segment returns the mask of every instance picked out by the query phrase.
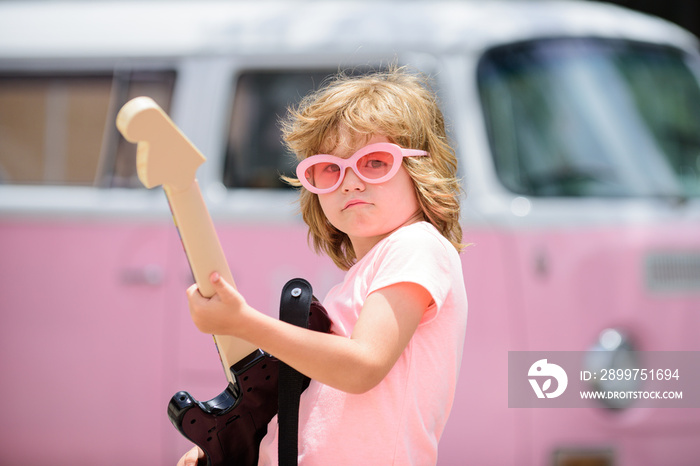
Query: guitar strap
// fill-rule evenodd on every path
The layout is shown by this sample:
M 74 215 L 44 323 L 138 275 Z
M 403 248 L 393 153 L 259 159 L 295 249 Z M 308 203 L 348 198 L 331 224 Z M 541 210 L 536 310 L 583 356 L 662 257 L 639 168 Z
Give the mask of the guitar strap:
M 280 361 L 279 365 L 278 414 L 279 436 L 278 441 L 278 466 L 297 466 L 298 450 L 298 421 L 300 394 L 308 386 L 310 379 L 289 366 Z M 298 278 L 289 281 L 283 288 L 280 303 L 280 320 L 284 321 L 297 326 L 308 328 L 310 309 L 314 301 L 312 287 L 306 280 Z

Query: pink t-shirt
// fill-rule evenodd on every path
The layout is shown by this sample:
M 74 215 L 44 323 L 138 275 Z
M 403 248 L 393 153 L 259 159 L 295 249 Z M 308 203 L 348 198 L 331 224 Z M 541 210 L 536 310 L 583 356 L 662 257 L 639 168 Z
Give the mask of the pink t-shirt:
M 434 465 L 437 460 L 437 447 L 452 405 L 460 365 L 467 318 L 467 300 L 459 255 L 453 246 L 428 222 L 419 222 L 402 228 L 382 240 L 348 271 L 343 282 L 331 289 L 323 303 L 331 318 L 333 333 L 350 337 L 366 298 L 373 291 L 401 282 L 417 283 L 429 291 L 435 301 L 428 309 L 410 342 L 388 375 L 374 388 L 363 394 L 349 394 L 313 380 L 301 397 L 299 421 L 299 462 L 300 466 L 357 465 L 369 466 L 406 465 Z M 277 466 L 277 417 L 268 425 L 268 433 L 261 443 L 259 465 Z

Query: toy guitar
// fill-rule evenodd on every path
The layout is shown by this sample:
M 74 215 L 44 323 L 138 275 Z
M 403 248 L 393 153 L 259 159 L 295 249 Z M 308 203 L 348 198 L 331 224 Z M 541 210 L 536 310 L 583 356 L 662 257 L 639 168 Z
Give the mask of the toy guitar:
M 277 412 L 279 361 L 244 340 L 224 335 L 213 335 L 228 383 L 226 389 L 218 396 L 206 402 L 199 402 L 187 392 L 179 392 L 171 398 L 167 412 L 175 428 L 205 451 L 208 466 L 239 465 L 257 465 L 259 443 L 266 432 L 267 424 Z M 137 176 L 148 189 L 161 184 L 165 192 L 193 274 L 201 294 L 206 297 L 214 296 L 214 287 L 209 281 L 210 274 L 216 270 L 228 283 L 235 284 L 195 177 L 196 170 L 206 159 L 153 100 L 147 97 L 138 97 L 124 104 L 117 116 L 117 128 L 128 141 L 137 143 Z M 313 297 L 311 287 L 305 280 L 295 279 L 286 284 L 282 292 L 281 313 L 309 312 L 308 321 L 299 323 L 315 330 L 328 332 L 330 323 L 324 309 Z

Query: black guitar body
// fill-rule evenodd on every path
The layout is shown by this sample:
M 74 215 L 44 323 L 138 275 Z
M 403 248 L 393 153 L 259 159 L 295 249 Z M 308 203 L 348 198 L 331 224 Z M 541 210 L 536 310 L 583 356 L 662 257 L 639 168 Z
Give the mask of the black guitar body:
M 186 391 L 177 392 L 171 399 L 168 406 L 168 416 L 180 433 L 205 451 L 207 459 L 207 466 L 257 466 L 259 445 L 267 430 L 267 425 L 278 410 L 278 386 L 280 361 L 259 349 L 230 367 L 236 385 L 230 383 L 220 395 L 208 401 L 199 402 Z M 324 308 L 313 298 L 311 286 L 304 279 L 292 279 L 283 288 L 280 310 L 281 319 L 300 326 L 306 322 L 306 328 L 327 333 L 330 329 L 330 321 Z M 290 319 L 282 317 L 291 315 L 297 317 Z M 304 389 L 310 381 L 305 379 Z

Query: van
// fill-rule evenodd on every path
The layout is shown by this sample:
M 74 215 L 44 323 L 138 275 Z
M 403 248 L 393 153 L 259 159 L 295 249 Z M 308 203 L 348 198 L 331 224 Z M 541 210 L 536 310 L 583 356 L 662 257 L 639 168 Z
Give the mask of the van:
M 519 409 L 508 404 L 508 353 L 528 351 L 589 351 L 603 347 L 613 356 L 625 351 L 700 351 L 700 65 L 697 39 L 673 24 L 619 7 L 587 1 L 376 1 L 331 2 L 236 1 L 120 2 L 0 2 L 0 413 L 0 464 L 173 464 L 189 446 L 166 419 L 166 402 L 184 388 L 201 401 L 215 397 L 226 385 L 211 337 L 199 333 L 190 322 L 184 290 L 193 280 L 161 189 L 143 189 L 136 177 L 134 145 L 122 140 L 114 126 L 117 111 L 133 96 L 148 95 L 158 103 L 207 158 L 197 176 L 238 286 L 253 306 L 277 316 L 281 286 L 295 276 L 307 278 L 320 298 L 342 275 L 329 260 L 310 251 L 292 190 L 278 180 L 295 166 L 280 144 L 278 121 L 287 107 L 340 69 L 354 74 L 399 63 L 429 75 L 439 96 L 459 160 L 466 195 L 463 211 L 464 242 L 471 243 L 462 256 L 470 309 L 461 375 L 451 416 L 439 446 L 439 465 L 690 465 L 700 459 L 700 409 L 655 409 L 597 399 L 585 408 Z

